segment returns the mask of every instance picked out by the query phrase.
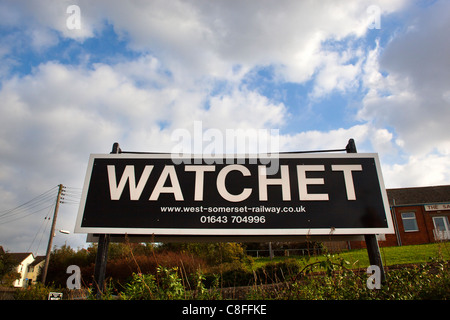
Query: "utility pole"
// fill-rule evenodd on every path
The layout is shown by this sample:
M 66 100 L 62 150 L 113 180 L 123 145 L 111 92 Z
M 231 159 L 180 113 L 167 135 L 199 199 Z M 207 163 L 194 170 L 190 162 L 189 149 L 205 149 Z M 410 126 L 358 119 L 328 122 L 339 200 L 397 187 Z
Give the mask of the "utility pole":
M 52 224 L 47 249 L 45 263 L 42 276 L 42 283 L 45 285 L 48 268 L 49 264 L 52 245 L 53 240 L 55 232 L 56 222 L 61 196 L 61 194 L 63 190 L 63 186 L 61 183 L 59 186 L 55 207 Z

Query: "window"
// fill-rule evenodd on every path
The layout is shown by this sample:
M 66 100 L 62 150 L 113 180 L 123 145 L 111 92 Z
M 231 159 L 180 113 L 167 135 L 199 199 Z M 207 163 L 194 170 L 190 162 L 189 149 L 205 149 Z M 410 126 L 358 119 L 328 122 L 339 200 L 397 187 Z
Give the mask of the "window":
M 401 215 L 405 232 L 419 231 L 416 219 L 415 213 L 413 212 L 405 212 L 407 213 L 402 213 Z
M 433 221 L 435 229 L 433 231 L 435 236 L 435 240 L 449 240 L 450 238 L 450 230 L 449 226 L 448 217 L 446 216 L 435 216 L 434 218 L 433 216 Z

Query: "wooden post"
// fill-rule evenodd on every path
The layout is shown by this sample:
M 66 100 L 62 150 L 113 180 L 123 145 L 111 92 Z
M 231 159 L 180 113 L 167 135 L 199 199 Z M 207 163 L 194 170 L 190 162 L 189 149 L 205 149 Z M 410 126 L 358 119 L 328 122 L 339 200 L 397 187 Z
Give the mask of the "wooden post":
M 370 265 L 376 265 L 380 268 L 381 276 L 381 281 L 384 282 L 385 280 L 385 273 L 380 252 L 377 238 L 375 234 L 365 234 L 364 237 L 369 258 Z M 354 139 L 350 139 L 346 147 L 346 153 L 357 153 L 356 145 L 355 144 Z
M 96 295 L 97 299 L 101 298 L 102 294 L 105 290 L 105 279 L 106 269 L 110 239 L 110 234 L 100 234 L 99 236 L 97 252 L 94 273 L 94 280 L 96 288 Z M 112 154 L 122 153 L 117 141 L 113 146 L 111 153 Z
M 273 260 L 274 256 L 274 253 L 272 247 L 272 242 L 269 242 L 269 254 L 270 260 Z
M 42 283 L 45 285 L 47 274 L 50 259 L 52 244 L 55 232 L 56 222 L 60 202 L 61 198 L 61 194 L 63 189 L 63 185 L 61 184 L 60 183 L 56 201 L 53 218 L 47 249 L 45 263 L 42 276 Z

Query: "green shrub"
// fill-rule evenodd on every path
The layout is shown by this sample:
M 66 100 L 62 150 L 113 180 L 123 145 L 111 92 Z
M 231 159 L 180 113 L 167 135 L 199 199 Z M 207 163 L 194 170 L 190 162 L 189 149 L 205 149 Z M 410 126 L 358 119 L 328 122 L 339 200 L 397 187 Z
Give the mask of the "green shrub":
M 151 274 L 147 274 L 147 275 L 139 273 L 139 274 L 134 273 L 130 282 L 125 285 L 125 290 L 119 294 L 119 298 L 126 300 L 146 300 L 155 299 L 156 288 L 155 277 Z
M 300 271 L 300 266 L 295 259 L 288 259 L 283 261 L 274 263 L 271 262 L 266 264 L 266 265 L 255 270 L 256 280 L 258 284 L 264 284 L 275 283 L 284 281 L 288 281 L 297 276 Z
M 221 287 L 228 287 L 247 286 L 252 284 L 253 280 L 253 273 L 247 269 L 242 267 L 243 266 L 236 267 L 238 268 L 228 270 L 222 273 L 221 278 Z
M 212 266 L 221 264 L 226 263 L 234 263 L 238 262 L 245 263 L 248 258 L 242 246 L 238 243 L 190 243 L 185 245 L 184 252 L 189 252 L 205 260 L 208 264 Z
M 59 292 L 62 290 L 57 290 L 51 287 L 45 286 L 44 285 L 40 283 L 36 283 L 24 289 L 19 289 L 15 291 L 14 295 L 14 299 L 17 300 L 47 300 L 48 298 L 49 293 L 53 291 L 57 291 Z
M 128 300 L 138 300 L 161 299 L 167 300 L 180 299 L 184 298 L 185 290 L 182 284 L 176 267 L 171 269 L 159 266 L 157 270 L 157 276 L 149 274 L 134 273 L 130 282 L 125 285 L 125 290 L 119 295 L 121 299 Z
M 184 285 L 177 268 L 167 268 L 159 266 L 157 271 L 157 275 L 148 274 L 134 273 L 130 282 L 125 285 L 124 291 L 119 294 L 119 298 L 125 300 L 167 300 L 190 299 L 216 299 L 220 298 L 216 290 L 208 290 L 204 285 L 205 276 L 199 271 L 197 271 L 191 280 L 193 284 L 193 288 L 188 288 Z
M 450 299 L 450 269 L 447 262 L 437 262 L 419 265 L 414 267 L 388 271 L 386 275 L 386 281 L 382 284 L 380 289 L 367 289 L 367 283 L 368 275 L 364 272 L 359 272 L 346 269 L 344 263 L 330 259 L 326 262 L 309 264 L 292 283 L 288 283 L 282 290 L 278 289 L 272 292 L 258 288 L 250 293 L 251 299 L 273 299 L 326 300 L 365 300 L 369 299 L 386 300 L 445 300 Z M 313 269 L 322 270 L 326 269 L 319 274 L 305 271 Z

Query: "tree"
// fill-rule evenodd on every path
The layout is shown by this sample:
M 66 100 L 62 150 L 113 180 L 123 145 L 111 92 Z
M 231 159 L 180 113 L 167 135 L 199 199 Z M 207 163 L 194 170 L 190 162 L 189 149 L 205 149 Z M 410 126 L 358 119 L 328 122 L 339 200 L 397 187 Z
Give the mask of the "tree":
M 11 286 L 14 281 L 20 277 L 20 274 L 15 271 L 15 267 L 17 266 L 17 262 L 12 258 L 11 254 L 7 253 L 2 250 L 0 250 L 0 283 L 2 283 L 6 285 Z
M 75 265 L 81 268 L 88 266 L 94 263 L 95 259 L 95 250 L 83 249 L 76 251 L 69 246 L 64 245 L 59 248 L 55 248 L 51 253 L 47 276 L 46 283 L 50 284 L 53 283 L 60 286 L 65 287 L 67 278 L 68 278 L 67 269 L 70 265 Z

